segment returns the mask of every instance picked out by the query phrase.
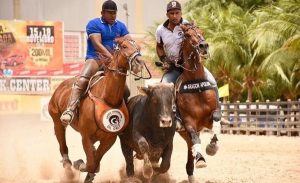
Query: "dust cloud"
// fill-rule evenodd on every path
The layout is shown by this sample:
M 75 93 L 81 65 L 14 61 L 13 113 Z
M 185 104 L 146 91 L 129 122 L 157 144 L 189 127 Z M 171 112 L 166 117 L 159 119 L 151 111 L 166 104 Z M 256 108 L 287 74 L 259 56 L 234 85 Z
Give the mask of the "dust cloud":
M 252 135 L 248 136 L 244 135 L 220 135 L 220 151 L 213 157 L 204 154 L 208 166 L 203 169 L 195 169 L 194 174 L 199 183 L 228 183 L 253 182 L 276 183 L 286 182 L 293 183 L 300 182 L 300 138 L 296 137 L 256 136 Z M 54 134 L 53 125 L 51 121 L 41 121 L 39 115 L 20 115 L 16 116 L 0 115 L 0 183 L 64 183 L 62 182 L 74 183 L 83 182 L 86 174 L 73 170 L 72 171 L 64 170 L 60 161 L 59 147 Z M 100 172 L 96 174 L 94 183 L 120 183 L 135 182 L 137 183 L 146 182 L 141 173 L 142 161 L 135 160 L 135 178 L 128 179 L 125 172 L 125 162 L 120 148 L 119 139 L 104 156 L 100 165 Z M 185 167 L 187 155 L 185 143 L 176 133 L 174 141 L 174 148 L 171 163 L 171 167 L 167 173 L 153 177 L 151 183 L 188 183 Z M 72 161 L 83 159 L 85 162 L 85 155 L 81 143 L 81 136 L 71 128 L 67 128 L 67 142 L 69 149 L 69 156 Z M 201 139 L 203 152 L 205 152 L 205 147 L 210 138 L 210 134 L 204 133 L 200 135 Z

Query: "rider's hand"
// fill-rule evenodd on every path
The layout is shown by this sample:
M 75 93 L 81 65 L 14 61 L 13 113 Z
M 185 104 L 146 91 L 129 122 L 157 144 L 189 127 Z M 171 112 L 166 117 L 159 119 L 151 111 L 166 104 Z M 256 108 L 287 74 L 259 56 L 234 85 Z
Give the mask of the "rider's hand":
M 155 65 L 158 67 L 162 67 L 163 66 L 163 62 L 159 61 L 155 61 Z
M 166 71 L 170 69 L 170 64 L 167 62 L 163 62 L 162 68 L 165 72 Z
M 104 58 L 108 60 L 108 61 L 112 61 L 113 59 L 113 58 L 112 54 L 108 53 L 104 55 Z
M 112 53 L 111 55 L 108 51 L 108 53 L 104 53 L 96 52 L 97 55 L 100 60 L 102 60 L 109 61 L 109 62 L 113 60 L 113 58 Z

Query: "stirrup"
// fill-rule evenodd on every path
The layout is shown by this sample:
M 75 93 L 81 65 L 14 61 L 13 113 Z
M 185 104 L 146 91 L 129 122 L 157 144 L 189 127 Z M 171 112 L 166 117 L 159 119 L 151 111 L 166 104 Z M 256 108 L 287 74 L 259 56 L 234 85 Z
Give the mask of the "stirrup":
M 74 112 L 72 110 L 68 109 L 65 111 L 64 111 L 60 118 L 61 121 L 64 126 L 65 126 L 69 125 L 72 121 L 74 117 Z

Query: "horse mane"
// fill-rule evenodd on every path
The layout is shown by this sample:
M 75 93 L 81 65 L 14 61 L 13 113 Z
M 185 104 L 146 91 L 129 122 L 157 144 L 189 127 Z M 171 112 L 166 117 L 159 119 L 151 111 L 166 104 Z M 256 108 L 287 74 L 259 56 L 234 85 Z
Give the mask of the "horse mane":
M 188 26 L 197 27 L 193 22 L 186 22 L 182 23 L 182 25 Z

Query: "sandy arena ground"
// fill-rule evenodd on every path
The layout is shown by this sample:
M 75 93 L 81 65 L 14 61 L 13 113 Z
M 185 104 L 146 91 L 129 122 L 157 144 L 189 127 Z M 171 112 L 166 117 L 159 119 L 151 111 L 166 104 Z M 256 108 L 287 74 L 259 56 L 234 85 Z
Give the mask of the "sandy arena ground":
M 207 168 L 195 170 L 195 175 L 199 183 L 282 183 L 300 183 L 300 137 L 291 137 L 231 135 L 220 135 L 220 148 L 217 154 L 212 157 L 205 155 L 208 164 Z M 58 144 L 55 137 L 52 122 L 46 121 L 41 121 L 38 115 L 17 116 L 13 117 L 0 115 L 0 183 L 37 183 L 52 182 L 59 183 L 63 178 L 63 170 L 59 153 Z M 113 146 L 102 159 L 100 171 L 95 178 L 95 183 L 118 183 L 124 175 L 124 171 L 125 162 L 120 149 L 119 140 Z M 174 149 L 172 157 L 171 167 L 168 173 L 159 177 L 155 182 L 160 183 L 168 182 L 173 183 L 188 183 L 185 171 L 186 156 L 186 145 L 179 135 L 175 134 Z M 72 161 L 82 158 L 85 161 L 85 155 L 83 151 L 79 134 L 69 127 L 67 133 L 67 140 L 69 148 L 69 155 Z M 209 133 L 205 133 L 201 135 L 204 152 L 210 137 Z M 75 182 L 83 182 L 86 174 L 75 172 Z

